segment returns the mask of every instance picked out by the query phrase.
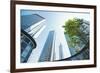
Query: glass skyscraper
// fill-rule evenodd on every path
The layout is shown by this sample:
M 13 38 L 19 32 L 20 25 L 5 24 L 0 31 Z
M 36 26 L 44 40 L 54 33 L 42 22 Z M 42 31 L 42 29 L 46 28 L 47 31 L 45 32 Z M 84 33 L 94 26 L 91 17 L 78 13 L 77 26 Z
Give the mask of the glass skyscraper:
M 36 48 L 36 43 L 34 39 L 34 35 L 43 27 L 44 23 L 42 22 L 44 22 L 44 18 L 40 16 L 37 14 L 33 14 L 31 15 L 22 15 L 21 18 L 21 62 L 27 62 L 29 57 L 31 54 L 32 50 Z
M 48 61 L 52 60 L 51 59 L 51 55 L 53 48 L 52 50 L 53 45 L 54 35 L 54 31 L 50 31 L 49 33 L 46 41 L 43 49 L 39 59 L 39 62 Z

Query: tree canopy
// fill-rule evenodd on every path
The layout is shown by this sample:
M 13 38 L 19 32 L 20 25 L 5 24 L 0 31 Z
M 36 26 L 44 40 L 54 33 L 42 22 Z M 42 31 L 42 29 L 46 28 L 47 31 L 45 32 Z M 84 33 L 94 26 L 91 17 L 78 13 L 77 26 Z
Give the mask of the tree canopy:
M 83 43 L 81 42 L 86 43 L 86 41 L 85 41 L 87 37 L 85 36 L 87 36 L 85 32 L 84 33 L 85 27 L 83 31 L 81 28 L 82 27 L 83 29 L 83 24 L 84 22 L 83 21 L 85 20 L 77 18 L 72 18 L 74 19 L 70 19 L 66 21 L 64 27 L 63 25 L 64 31 L 64 33 L 67 34 L 70 39 L 70 41 L 68 41 L 68 42 L 70 46 L 75 48 L 77 45 L 79 48 L 80 43 Z M 84 26 L 86 26 L 85 24 Z
M 66 21 L 64 26 L 63 26 L 65 30 L 65 34 L 68 34 L 70 37 L 75 36 L 77 35 L 78 37 L 80 30 L 80 26 L 82 23 L 82 19 L 74 18 L 72 19 L 68 19 L 70 20 Z

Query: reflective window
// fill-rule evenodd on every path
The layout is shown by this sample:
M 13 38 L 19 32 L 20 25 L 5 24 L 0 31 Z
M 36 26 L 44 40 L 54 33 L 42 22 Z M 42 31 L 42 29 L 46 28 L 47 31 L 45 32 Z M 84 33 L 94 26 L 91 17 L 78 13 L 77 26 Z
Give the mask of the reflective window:
M 49 33 L 45 44 L 41 54 L 40 57 L 39 62 L 48 61 L 50 61 L 51 58 L 52 46 L 54 35 L 54 31 L 50 31 Z

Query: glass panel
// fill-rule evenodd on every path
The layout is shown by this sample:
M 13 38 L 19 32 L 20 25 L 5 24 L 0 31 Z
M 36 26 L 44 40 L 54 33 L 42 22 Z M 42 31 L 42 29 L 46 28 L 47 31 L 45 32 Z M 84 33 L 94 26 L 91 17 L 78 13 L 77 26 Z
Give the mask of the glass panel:
M 41 62 L 46 61 L 50 61 L 51 56 L 52 46 L 54 35 L 54 31 L 50 31 L 47 39 L 43 49 L 41 54 L 40 57 L 39 61 Z

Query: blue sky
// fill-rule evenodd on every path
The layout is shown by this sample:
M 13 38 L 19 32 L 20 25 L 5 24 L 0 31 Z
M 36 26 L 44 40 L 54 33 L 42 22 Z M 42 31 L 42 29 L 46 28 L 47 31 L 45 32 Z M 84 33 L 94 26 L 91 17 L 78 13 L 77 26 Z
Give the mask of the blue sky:
M 78 13 L 74 12 L 76 13 L 72 12 L 59 12 L 45 11 L 31 10 L 21 10 L 21 15 L 25 15 L 34 14 L 38 14 L 46 19 L 46 24 L 48 24 L 51 30 L 52 29 L 54 28 L 55 30 L 55 26 L 58 27 L 56 26 L 60 26 L 60 27 L 64 25 L 65 21 L 69 20 L 67 19 L 75 18 L 75 17 L 84 19 L 89 21 L 90 15 L 89 13 Z

